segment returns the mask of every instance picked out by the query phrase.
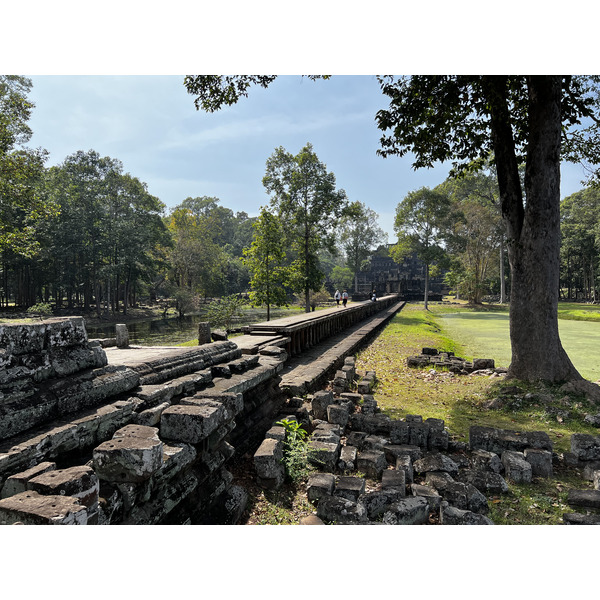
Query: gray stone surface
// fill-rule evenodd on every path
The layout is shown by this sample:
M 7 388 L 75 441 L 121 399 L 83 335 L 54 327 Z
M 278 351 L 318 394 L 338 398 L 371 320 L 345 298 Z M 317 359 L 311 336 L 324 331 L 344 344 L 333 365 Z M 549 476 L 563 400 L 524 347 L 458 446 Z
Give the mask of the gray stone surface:
M 357 502 L 360 496 L 365 492 L 366 484 L 365 479 L 361 477 L 345 476 L 340 476 L 337 481 L 333 493 L 333 495 L 341 497 L 354 502 Z
M 87 510 L 77 499 L 69 496 L 51 495 L 46 496 L 33 491 L 23 492 L 0 501 L 0 525 L 19 523 L 27 525 L 83 525 L 87 524 L 88 515 Z
M 283 457 L 283 443 L 279 440 L 271 438 L 266 438 L 261 444 L 255 453 L 253 458 L 254 466 L 258 476 L 262 479 L 273 479 L 282 477 L 284 473 L 284 467 L 281 461 Z
M 165 439 L 195 444 L 199 443 L 206 438 L 222 424 L 226 416 L 225 410 L 222 404 L 207 399 L 199 400 L 197 404 L 171 406 L 162 412 L 160 424 L 160 436 Z
M 357 470 L 366 474 L 368 478 L 380 479 L 383 471 L 387 466 L 387 462 L 383 451 L 372 450 L 368 451 L 359 452 L 357 459 Z
M 586 490 L 570 489 L 568 493 L 567 502 L 570 506 L 576 506 L 594 509 L 600 509 L 600 490 Z
M 432 453 L 434 454 L 429 454 L 413 462 L 413 467 L 416 473 L 424 473 L 436 471 L 446 472 L 452 474 L 458 473 L 458 465 L 451 459 L 445 455 L 440 453 Z
M 412 496 L 424 498 L 427 502 L 429 507 L 429 510 L 434 511 L 438 510 L 441 504 L 442 497 L 434 487 L 426 485 L 412 483 L 410 489 Z
M 580 434 L 576 433 L 571 435 L 571 451 L 579 460 L 590 461 L 600 460 L 600 436 L 593 436 L 589 434 Z
M 531 464 L 525 460 L 524 453 L 507 450 L 502 453 L 501 458 L 503 465 L 504 465 L 505 477 L 515 483 L 530 483 L 532 479 L 532 471 Z
M 29 480 L 42 474 L 56 469 L 56 463 L 48 461 L 44 461 L 27 470 L 13 475 L 7 478 L 6 482 L 2 488 L 0 498 L 4 498 L 26 491 Z
M 307 497 L 310 502 L 314 503 L 323 497 L 332 495 L 335 485 L 335 479 L 334 475 L 327 473 L 315 473 L 309 477 L 307 485 Z
M 128 435 L 114 437 L 96 447 L 93 452 L 93 458 L 94 470 L 100 479 L 111 482 L 122 482 L 135 483 L 142 482 L 148 479 L 162 466 L 163 452 L 163 446 L 161 441 L 150 436 L 139 437 Z
M 496 473 L 501 473 L 503 469 L 503 466 L 499 456 L 495 453 L 479 449 L 475 449 L 471 454 L 471 462 L 473 469 L 483 471 L 490 471 Z
M 440 524 L 445 525 L 492 525 L 494 524 L 489 518 L 484 515 L 474 512 L 457 508 L 458 507 L 451 506 L 444 502 L 440 509 Z
M 338 463 L 338 468 L 342 471 L 351 471 L 355 470 L 356 466 L 357 452 L 357 448 L 350 446 L 346 445 L 341 447 L 340 456 Z
M 525 460 L 530 463 L 532 470 L 532 476 L 535 477 L 551 478 L 553 476 L 552 453 L 546 450 L 531 448 L 526 448 L 524 451 Z
M 341 446 L 339 442 L 335 443 L 331 442 L 324 442 L 317 440 L 311 439 L 308 444 L 308 457 L 309 463 L 318 468 L 325 471 L 330 472 L 334 471 L 340 454 Z
M 429 504 L 426 498 L 420 497 L 407 497 L 391 505 L 387 511 L 383 514 L 383 523 L 390 525 L 406 525 L 427 524 L 429 517 Z
M 404 499 L 406 494 L 405 491 L 395 488 L 389 488 L 376 491 L 368 492 L 362 495 L 360 500 L 365 506 L 369 520 L 376 520 L 391 508 L 392 504 Z
M 368 521 L 366 509 L 364 505 L 360 502 L 355 502 L 335 495 L 331 497 L 325 497 L 320 500 L 317 507 L 317 516 L 326 523 L 337 524 L 362 524 Z
M 406 489 L 406 474 L 404 470 L 387 469 L 382 472 L 382 489 L 393 488 L 397 488 L 403 491 L 403 495 L 405 495 Z
M 508 492 L 508 485 L 505 479 L 498 473 L 490 471 L 484 471 L 473 469 L 460 470 L 457 476 L 457 480 L 463 483 L 468 483 L 472 485 L 485 495 L 496 495 Z
M 397 470 L 404 472 L 405 476 L 405 480 L 407 484 L 413 483 L 414 473 L 412 461 L 410 455 L 401 455 L 396 458 L 395 466 Z

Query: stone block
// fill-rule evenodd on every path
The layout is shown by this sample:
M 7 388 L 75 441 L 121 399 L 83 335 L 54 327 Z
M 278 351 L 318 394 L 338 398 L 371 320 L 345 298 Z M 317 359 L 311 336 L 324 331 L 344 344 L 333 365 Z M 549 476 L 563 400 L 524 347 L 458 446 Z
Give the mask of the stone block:
M 42 474 L 56 469 L 56 463 L 48 461 L 45 461 L 25 471 L 11 475 L 6 480 L 2 489 L 1 498 L 9 497 L 28 490 L 27 484 L 30 479 Z
M 286 429 L 282 426 L 275 425 L 266 432 L 265 437 L 283 441 L 281 442 L 285 441 L 286 433 Z
M 93 459 L 94 469 L 99 478 L 108 481 L 118 483 L 139 483 L 148 479 L 161 468 L 163 457 L 163 446 L 161 441 L 149 435 L 142 437 L 137 437 L 130 435 L 122 435 L 105 442 L 96 447 L 93 452 Z M 156 430 L 149 427 L 143 429 Z
M 420 497 L 408 497 L 392 504 L 383 516 L 383 523 L 390 525 L 408 525 L 427 524 L 429 517 L 429 504 L 426 498 Z
M 525 460 L 524 453 L 507 450 L 502 453 L 501 458 L 503 465 L 504 465 L 505 477 L 515 483 L 530 483 L 532 478 L 532 471 L 531 464 Z
M 348 433 L 346 440 L 346 444 L 355 447 L 359 450 L 363 450 L 364 446 L 364 441 L 368 435 L 366 432 L 356 431 L 352 431 Z
M 207 344 L 211 342 L 211 337 L 210 322 L 198 322 L 198 345 L 202 345 Z
M 396 458 L 400 456 L 409 456 L 413 462 L 421 458 L 423 454 L 422 449 L 417 446 L 407 445 L 409 444 L 402 445 L 398 445 L 393 444 L 385 446 L 385 453 L 389 460 L 393 463 Z
M 595 490 L 600 490 L 600 470 L 597 470 L 593 472 L 592 480 L 593 486 Z
M 160 424 L 160 436 L 165 439 L 195 444 L 199 443 L 219 427 L 224 422 L 226 415 L 225 407 L 220 403 L 206 399 L 199 399 L 196 404 L 171 406 L 162 412 Z
M 320 500 L 317 507 L 317 516 L 326 523 L 339 524 L 363 524 L 368 522 L 367 512 L 365 506 L 360 502 L 355 502 L 335 495 L 330 497 L 325 497 Z
M 600 509 L 600 490 L 586 490 L 570 489 L 568 493 L 567 502 L 570 506 L 578 506 L 593 509 Z
M 410 455 L 401 455 L 397 456 L 395 466 L 396 464 L 396 470 L 404 472 L 405 476 L 405 480 L 407 484 L 412 484 L 414 479 L 414 475 L 413 464 Z
M 381 435 L 389 436 L 391 427 L 391 420 L 389 416 L 381 414 L 373 415 L 367 415 L 360 413 L 355 413 L 350 416 L 350 426 L 352 430 Z
M 600 461 L 591 461 L 583 463 L 583 470 L 582 475 L 585 480 L 593 481 L 595 471 L 600 469 Z M 581 463 L 577 460 L 577 464 L 573 466 L 582 467 Z
M 492 525 L 494 524 L 489 518 L 484 515 L 467 510 L 460 509 L 443 502 L 440 509 L 440 524 L 445 525 Z
M 324 496 L 331 496 L 333 492 L 335 484 L 335 479 L 334 475 L 327 473 L 317 473 L 310 476 L 307 485 L 307 497 L 310 502 L 314 503 Z
M 523 432 L 499 429 L 482 426 L 471 426 L 469 432 L 469 442 L 471 450 L 480 449 L 489 451 L 501 455 L 505 450 L 509 450 L 519 452 L 523 452 L 526 447 L 537 448 L 552 451 L 552 443 L 547 433 L 540 431 Z
M 437 471 L 446 472 L 452 474 L 456 474 L 458 471 L 458 465 L 451 459 L 445 455 L 440 453 L 434 453 L 426 455 L 422 458 L 415 461 L 413 465 L 414 470 L 418 473 L 424 473 Z
M 97 511 L 99 488 L 99 483 L 97 475 L 91 467 L 82 465 L 63 469 L 50 470 L 29 480 L 28 489 L 43 495 L 71 496 L 77 498 L 88 510 L 88 516 Z
M 461 470 L 457 476 L 457 480 L 463 483 L 468 483 L 472 485 L 485 495 L 496 495 L 508 492 L 508 486 L 504 478 L 498 473 L 490 471 L 484 471 L 473 469 Z
M 562 518 L 565 525 L 600 525 L 600 514 L 592 514 L 570 513 L 564 513 Z
M 327 420 L 327 407 L 334 403 L 333 393 L 330 391 L 317 391 L 313 396 L 311 404 L 314 419 Z
M 600 436 L 593 436 L 589 434 L 580 434 L 576 433 L 571 435 L 571 451 L 579 460 L 588 461 L 593 461 L 600 460 Z
M 405 498 L 406 495 L 404 490 L 393 488 L 389 488 L 384 490 L 368 492 L 361 497 L 361 501 L 365 506 L 369 520 L 375 520 L 389 510 L 392 504 Z
M 474 358 L 473 361 L 473 370 L 477 370 L 494 369 L 495 367 L 495 363 L 494 359 Z
M 347 409 L 339 405 L 332 404 L 327 407 L 327 418 L 328 422 L 334 424 L 338 424 L 343 429 L 345 428 L 348 422 L 349 417 L 349 413 Z
M 391 444 L 398 445 L 408 445 L 410 438 L 410 427 L 408 423 L 401 421 L 392 421 L 390 427 L 390 440 Z
M 389 442 L 388 438 L 380 436 L 372 435 L 368 435 L 364 438 L 363 445 L 363 450 L 370 450 L 385 451 L 386 446 Z
M 283 453 L 283 443 L 279 440 L 271 438 L 265 438 L 255 453 L 253 459 L 255 469 L 259 478 L 264 479 L 272 479 L 281 477 L 286 472 L 282 463 Z
M 532 476 L 535 477 L 550 478 L 553 476 L 552 453 L 546 450 L 531 448 L 524 449 L 525 460 L 530 463 L 532 470 Z
M 308 444 L 308 459 L 309 463 L 326 472 L 334 472 L 340 454 L 341 446 L 340 442 L 336 443 L 322 442 L 317 440 L 311 439 Z
M 476 449 L 471 454 L 471 464 L 473 469 L 481 471 L 488 471 L 500 474 L 503 470 L 503 466 L 499 456 L 495 453 L 480 449 Z
M 431 486 L 412 483 L 410 489 L 412 496 L 422 498 L 426 500 L 428 505 L 428 509 L 432 511 L 437 511 L 441 505 L 442 497 L 436 489 Z
M 382 489 L 392 488 L 396 488 L 403 491 L 404 496 L 405 495 L 406 489 L 406 474 L 404 470 L 387 469 L 382 472 Z
M 366 484 L 365 479 L 361 477 L 343 476 L 338 478 L 333 493 L 333 495 L 341 497 L 354 502 L 357 502 L 360 496 L 365 493 Z
M 349 445 L 341 446 L 340 457 L 338 463 L 338 468 L 342 471 L 352 471 L 356 468 L 357 452 L 357 448 Z
M 362 378 L 357 385 L 357 392 L 360 394 L 369 394 L 374 386 L 374 381 L 371 379 Z
M 409 439 L 409 445 L 415 445 L 424 448 L 428 447 L 429 430 L 429 426 L 425 423 L 414 422 L 410 422 Z
M 116 342 L 116 346 L 119 348 L 129 348 L 129 335 L 128 330 L 126 324 L 115 324 Z
M 374 451 L 367 451 L 359 452 L 357 459 L 357 470 L 364 473 L 370 478 L 375 479 L 379 479 L 384 471 L 387 467 L 387 463 L 384 452 L 372 450 Z
M 134 421 L 136 424 L 148 426 L 154 426 L 159 425 L 162 414 L 171 404 L 170 402 L 165 402 L 154 407 L 150 408 L 135 414 Z
M 27 525 L 87 525 L 87 509 L 75 498 L 68 496 L 53 495 L 45 496 L 33 491 L 23 492 L 0 501 L 0 525 L 20 523 Z
M 428 449 L 435 451 L 444 451 L 448 449 L 449 441 L 449 433 L 444 429 L 432 429 L 430 424 L 426 422 L 425 424 L 429 426 L 427 445 Z

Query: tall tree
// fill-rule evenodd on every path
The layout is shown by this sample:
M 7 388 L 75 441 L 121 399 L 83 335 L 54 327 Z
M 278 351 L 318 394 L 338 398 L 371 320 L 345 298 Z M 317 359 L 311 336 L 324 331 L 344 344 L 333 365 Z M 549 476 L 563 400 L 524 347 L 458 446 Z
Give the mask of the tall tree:
M 367 259 L 380 244 L 387 242 L 387 234 L 378 226 L 378 216 L 376 212 L 369 208 L 363 203 L 356 201 L 349 205 L 347 212 L 341 219 L 339 228 L 341 245 L 346 257 L 346 264 L 353 274 L 355 292 L 358 292 L 358 275 Z
M 281 305 L 286 303 L 286 294 L 285 287 L 288 276 L 288 270 L 283 266 L 286 257 L 285 246 L 285 237 L 282 224 L 278 217 L 263 207 L 259 216 L 254 225 L 254 239 L 249 247 L 244 251 L 245 261 L 249 268 L 252 275 L 250 282 L 252 288 L 251 297 L 252 303 L 256 305 L 267 305 L 267 321 L 270 321 L 270 309 L 272 305 Z
M 454 219 L 450 199 L 447 195 L 425 187 L 413 192 L 409 192 L 397 207 L 394 228 L 398 236 L 398 242 L 391 248 L 390 253 L 396 262 L 401 262 L 404 257 L 415 252 L 424 266 L 424 309 L 428 309 L 429 282 L 430 270 L 433 264 L 443 264 L 446 258 L 446 244 L 451 234 L 451 230 Z
M 502 260 L 501 248 L 503 227 L 500 214 L 497 181 L 493 173 L 476 172 L 466 174 L 459 178 L 450 178 L 434 189 L 448 195 L 455 208 L 463 216 L 454 223 L 454 244 L 451 250 L 462 276 L 459 286 L 461 294 L 465 295 L 472 304 L 479 304 L 483 294 L 489 290 L 489 276 L 497 272 L 498 254 Z
M 391 77 L 380 78 L 382 91 L 390 99 L 389 109 L 377 112 L 377 125 L 384 133 L 378 153 L 382 156 L 414 154 L 413 168 L 431 167 L 438 161 L 454 161 L 456 171 L 483 166 L 492 151 L 498 177 L 502 214 L 506 229 L 511 277 L 510 330 L 512 357 L 508 375 L 525 380 L 557 382 L 582 379 L 563 349 L 558 332 L 560 162 L 562 149 L 569 160 L 586 161 L 593 165 L 600 164 L 598 116 L 600 99 L 596 87 L 599 77 L 541 76 L 412 76 L 397 80 Z M 210 112 L 237 102 L 253 83 L 267 87 L 274 78 L 253 78 L 249 76 L 187 76 L 184 82 L 189 93 L 196 95 L 196 106 Z M 525 181 L 521 184 L 518 166 L 526 164 Z M 592 117 L 590 127 L 580 128 L 582 117 Z M 537 358 L 543 348 L 544 360 Z
M 285 230 L 296 257 L 292 265 L 290 278 L 292 287 L 304 294 L 306 312 L 310 312 L 310 292 L 319 290 L 325 276 L 319 267 L 318 252 L 321 247 L 334 248 L 335 240 L 332 234 L 333 227 L 342 214 L 347 203 L 345 190 L 337 190 L 335 176 L 332 172 L 328 172 L 325 164 L 319 160 L 310 142 L 296 155 L 287 152 L 283 147 L 279 147 L 267 161 L 263 184 L 271 197 L 271 205 L 278 213 L 285 226 Z
M 558 301 L 560 224 L 559 220 L 561 137 L 584 116 L 595 114 L 595 99 L 587 79 L 553 76 L 414 76 L 397 80 L 390 78 L 381 78 L 383 93 L 390 98 L 390 107 L 377 113 L 378 126 L 384 133 L 379 154 L 385 156 L 414 153 L 414 168 L 430 167 L 437 161 L 454 161 L 456 171 L 484 163 L 492 151 L 498 178 L 502 214 L 506 229 L 511 276 L 510 331 L 512 354 L 509 376 L 531 381 L 542 380 L 557 382 L 582 379 L 561 345 L 558 330 Z M 526 166 L 524 186 L 521 185 L 518 167 L 524 161 Z M 590 147 L 590 158 L 597 162 L 596 149 Z

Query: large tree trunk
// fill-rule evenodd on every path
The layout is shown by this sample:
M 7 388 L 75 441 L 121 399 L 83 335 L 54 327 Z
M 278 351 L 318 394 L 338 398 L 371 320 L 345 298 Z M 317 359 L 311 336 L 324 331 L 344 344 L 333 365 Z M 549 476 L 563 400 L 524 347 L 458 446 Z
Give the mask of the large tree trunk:
M 557 308 L 558 304 L 560 228 L 559 214 L 560 192 L 561 78 L 553 76 L 528 77 L 529 101 L 529 136 L 525 180 L 526 202 L 523 206 L 508 112 L 501 88 L 503 77 L 493 78 L 495 96 L 492 101 L 492 116 L 496 159 L 504 219 L 507 226 L 509 259 L 511 270 L 510 313 L 510 330 L 512 358 L 508 376 L 528 381 L 544 380 L 554 382 L 582 379 L 564 350 L 559 337 Z

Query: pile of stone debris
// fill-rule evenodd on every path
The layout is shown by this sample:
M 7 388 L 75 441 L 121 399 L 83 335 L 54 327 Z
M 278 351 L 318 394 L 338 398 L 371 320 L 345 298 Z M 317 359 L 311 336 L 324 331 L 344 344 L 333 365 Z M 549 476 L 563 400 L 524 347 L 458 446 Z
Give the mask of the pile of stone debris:
M 288 399 L 286 418 L 299 421 L 309 432 L 309 461 L 316 470 L 309 478 L 306 491 L 309 500 L 316 508 L 316 513 L 304 521 L 308 523 L 353 524 L 494 524 L 489 517 L 489 498 L 508 493 L 508 482 L 525 483 L 553 476 L 553 465 L 560 461 L 583 468 L 585 478 L 594 481 L 594 490 L 570 490 L 569 504 L 585 509 L 586 513 L 568 513 L 562 518 L 565 523 L 600 523 L 600 516 L 593 511 L 600 506 L 600 437 L 577 434 L 572 437 L 572 452 L 560 456 L 553 452 L 553 443 L 544 431 L 522 432 L 479 426 L 470 427 L 468 443 L 453 440 L 443 420 L 408 414 L 403 420 L 392 419 L 381 412 L 374 397 L 362 388 L 361 393 L 343 392 L 336 394 L 330 389 L 317 392 L 307 398 Z M 258 483 L 266 489 L 277 489 L 284 485 L 285 473 L 282 461 L 286 430 L 275 423 L 253 457 Z M 375 373 L 369 373 L 371 380 L 375 382 Z

